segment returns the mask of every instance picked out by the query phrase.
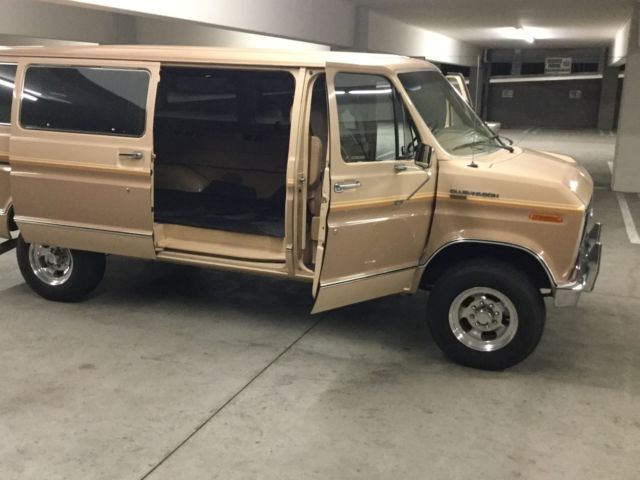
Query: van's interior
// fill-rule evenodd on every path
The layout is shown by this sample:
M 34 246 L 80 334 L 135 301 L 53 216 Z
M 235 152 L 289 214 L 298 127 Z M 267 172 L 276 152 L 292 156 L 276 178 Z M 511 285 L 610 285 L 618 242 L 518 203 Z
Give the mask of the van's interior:
M 284 261 L 286 178 L 290 136 L 290 120 L 296 81 L 289 71 L 186 67 L 162 67 L 157 97 L 154 127 L 154 216 L 160 247 L 228 256 Z M 305 251 L 305 261 L 312 265 L 318 227 L 322 190 L 322 175 L 328 140 L 327 127 L 326 81 L 323 74 L 314 84 L 310 123 L 307 227 L 311 232 Z
M 284 234 L 286 168 L 289 148 L 291 110 L 295 87 L 294 77 L 287 71 L 272 71 L 171 67 L 162 68 L 156 107 L 154 137 L 156 158 L 154 167 L 155 219 L 156 223 L 178 225 L 282 238 Z

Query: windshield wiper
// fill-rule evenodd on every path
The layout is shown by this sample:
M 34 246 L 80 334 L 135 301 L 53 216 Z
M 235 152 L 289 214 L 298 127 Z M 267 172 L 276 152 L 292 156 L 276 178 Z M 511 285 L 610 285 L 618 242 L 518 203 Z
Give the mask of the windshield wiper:
M 513 147 L 504 144 L 498 135 L 493 136 L 488 138 L 484 140 L 477 140 L 479 141 L 470 142 L 454 147 L 452 151 L 456 151 L 465 148 L 471 148 L 478 145 L 495 146 L 502 148 L 512 153 L 514 152 Z M 490 143 L 491 140 L 497 140 L 498 144 Z
M 514 149 L 511 145 L 507 145 L 498 134 L 495 135 L 490 138 L 499 142 L 499 146 L 504 149 L 508 151 L 510 152 L 508 153 L 514 153 Z M 510 143 L 513 144 L 513 142 Z

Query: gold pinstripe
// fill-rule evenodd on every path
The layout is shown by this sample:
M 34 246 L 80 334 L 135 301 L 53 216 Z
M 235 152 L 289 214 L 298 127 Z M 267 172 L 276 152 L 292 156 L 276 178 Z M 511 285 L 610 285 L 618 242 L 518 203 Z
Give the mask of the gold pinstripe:
M 117 174 L 141 176 L 150 176 L 150 170 L 136 170 L 91 164 L 75 162 L 73 163 L 69 162 L 49 161 L 27 160 L 13 157 L 11 160 L 12 165 L 32 166 L 41 167 L 88 171 Z
M 396 196 L 392 197 L 383 197 L 350 202 L 332 202 L 330 209 L 332 211 L 369 208 L 394 205 L 398 201 L 402 201 L 406 199 L 406 196 Z M 407 203 L 411 203 L 430 200 L 434 198 L 434 194 L 431 193 L 427 194 L 418 194 L 411 198 Z

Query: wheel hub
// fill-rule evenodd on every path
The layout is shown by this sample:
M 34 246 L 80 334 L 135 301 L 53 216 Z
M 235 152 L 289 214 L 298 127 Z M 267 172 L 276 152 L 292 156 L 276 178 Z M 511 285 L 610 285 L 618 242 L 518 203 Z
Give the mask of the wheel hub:
M 518 322 L 518 317 L 515 307 L 509 298 L 501 292 L 487 287 L 478 287 L 465 290 L 456 297 L 451 305 L 449 315 L 449 322 L 452 332 L 460 342 L 475 350 L 484 351 L 493 351 L 502 348 L 511 342 L 517 330 Z
M 65 248 L 46 246 L 48 245 L 32 244 L 29 247 L 29 259 L 30 265 L 35 276 L 40 280 L 48 285 L 54 286 L 63 284 L 69 279 L 73 270 L 73 258 L 70 250 Z
M 499 304 L 491 303 L 490 302 L 486 295 L 482 295 L 480 299 L 477 299 L 470 304 L 470 311 L 468 315 L 471 324 L 475 327 L 483 331 L 491 331 L 497 328 L 502 320 L 502 312 Z

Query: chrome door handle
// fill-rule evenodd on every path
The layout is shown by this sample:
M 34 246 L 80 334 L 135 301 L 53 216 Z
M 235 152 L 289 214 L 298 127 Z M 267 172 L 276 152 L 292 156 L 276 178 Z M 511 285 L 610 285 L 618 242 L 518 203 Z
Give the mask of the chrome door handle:
M 406 164 L 401 163 L 397 163 L 395 164 L 394 165 L 394 169 L 396 173 L 399 173 L 407 170 L 408 168 Z
M 334 191 L 337 193 L 342 193 L 344 190 L 351 189 L 359 188 L 361 186 L 361 182 L 357 180 L 347 180 L 349 181 L 334 184 Z
M 141 160 L 143 157 L 143 153 L 139 151 L 137 151 L 133 152 L 119 153 L 119 156 L 135 160 Z

